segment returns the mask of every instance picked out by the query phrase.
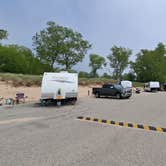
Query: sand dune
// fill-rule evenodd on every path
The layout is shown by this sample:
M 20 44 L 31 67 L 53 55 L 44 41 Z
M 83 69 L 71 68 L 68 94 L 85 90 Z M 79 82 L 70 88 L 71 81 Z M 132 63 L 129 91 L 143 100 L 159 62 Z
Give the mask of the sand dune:
M 38 101 L 40 99 L 41 93 L 41 88 L 39 87 L 34 87 L 36 86 L 30 87 L 14 87 L 9 84 L 7 84 L 4 82 L 0 82 L 0 99 L 1 97 L 6 98 L 14 98 L 16 94 L 16 93 L 21 92 L 23 92 L 28 98 L 25 100 L 28 102 Z M 88 90 L 92 91 L 91 90 L 91 87 L 89 86 L 90 87 L 79 86 L 79 98 L 88 96 Z

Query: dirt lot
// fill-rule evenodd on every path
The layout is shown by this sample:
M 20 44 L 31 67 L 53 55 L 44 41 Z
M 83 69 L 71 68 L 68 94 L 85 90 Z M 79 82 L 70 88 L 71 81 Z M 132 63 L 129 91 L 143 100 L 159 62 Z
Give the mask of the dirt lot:
M 41 95 L 41 88 L 39 87 L 14 87 L 9 84 L 5 84 L 5 82 L 0 82 L 0 99 L 1 97 L 6 98 L 14 98 L 16 94 L 16 93 L 21 92 L 22 92 L 26 95 L 24 96 L 28 96 L 27 100 L 25 101 L 30 102 L 34 102 L 39 100 Z M 87 87 L 88 86 L 79 86 L 79 90 L 78 95 L 79 93 L 79 98 L 83 97 L 87 97 L 88 95 L 88 90 L 92 91 L 91 90 L 91 86 Z

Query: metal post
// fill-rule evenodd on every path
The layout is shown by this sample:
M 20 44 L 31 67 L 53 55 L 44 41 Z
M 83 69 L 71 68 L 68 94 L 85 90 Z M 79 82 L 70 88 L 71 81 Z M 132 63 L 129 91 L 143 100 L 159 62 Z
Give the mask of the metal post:
M 88 97 L 90 95 L 90 91 L 88 89 Z

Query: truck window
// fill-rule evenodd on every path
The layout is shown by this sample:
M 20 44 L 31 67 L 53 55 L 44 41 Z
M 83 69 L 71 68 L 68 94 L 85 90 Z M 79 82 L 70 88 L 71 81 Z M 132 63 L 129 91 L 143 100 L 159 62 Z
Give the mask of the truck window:
M 124 86 L 120 85 L 117 84 L 113 86 L 117 89 L 122 89 L 123 87 Z
M 107 86 L 105 85 L 103 85 L 103 88 L 107 88 Z
M 113 88 L 113 85 L 103 85 L 103 88 Z
M 109 86 L 107 85 L 103 85 L 103 88 L 109 88 Z

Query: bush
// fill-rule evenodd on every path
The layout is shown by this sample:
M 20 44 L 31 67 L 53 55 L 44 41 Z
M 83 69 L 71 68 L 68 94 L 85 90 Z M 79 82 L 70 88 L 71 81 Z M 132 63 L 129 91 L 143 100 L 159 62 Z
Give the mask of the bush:
M 90 74 L 86 72 L 82 71 L 80 71 L 78 75 L 80 79 L 81 78 L 90 78 Z
M 27 74 L 41 74 L 45 71 L 51 71 L 51 67 L 47 64 L 41 63 L 39 59 L 33 55 L 33 53 L 28 48 L 16 46 L 14 45 L 10 46 L 0 46 L 0 72 L 18 73 Z

